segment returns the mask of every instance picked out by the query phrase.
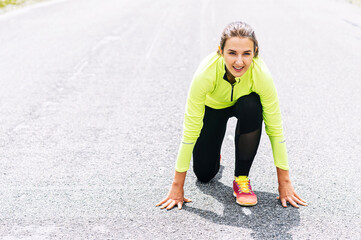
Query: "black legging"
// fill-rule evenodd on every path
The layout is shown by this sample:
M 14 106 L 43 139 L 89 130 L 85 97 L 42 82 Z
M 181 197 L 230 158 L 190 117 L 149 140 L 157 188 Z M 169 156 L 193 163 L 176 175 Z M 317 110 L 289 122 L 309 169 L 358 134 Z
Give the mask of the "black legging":
M 206 182 L 210 181 L 217 173 L 220 167 L 220 157 L 221 147 L 224 137 L 227 123 L 229 118 L 234 116 L 238 119 L 235 134 L 235 176 L 248 176 L 250 169 L 258 148 L 261 135 L 262 125 L 262 106 L 258 94 L 254 93 L 241 97 L 234 106 L 223 109 L 214 109 L 206 106 L 202 129 L 193 151 L 193 169 L 199 181 Z

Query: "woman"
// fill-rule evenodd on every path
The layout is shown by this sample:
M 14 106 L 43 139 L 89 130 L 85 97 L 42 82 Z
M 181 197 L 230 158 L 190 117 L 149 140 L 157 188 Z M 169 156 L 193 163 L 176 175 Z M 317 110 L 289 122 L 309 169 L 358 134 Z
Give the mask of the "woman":
M 259 145 L 263 121 L 271 143 L 279 184 L 279 198 L 283 207 L 287 207 L 287 202 L 298 209 L 298 204 L 306 206 L 306 202 L 297 195 L 290 181 L 288 162 L 277 93 L 271 76 L 264 62 L 258 55 L 259 51 L 258 44 L 254 31 L 249 25 L 243 22 L 233 22 L 226 26 L 222 34 L 218 51 L 207 56 L 201 63 L 194 76 L 188 95 L 184 120 L 183 135 L 177 158 L 173 183 L 167 197 L 156 205 L 169 210 L 176 206 L 181 209 L 184 202 L 192 201 L 185 197 L 183 188 L 186 175 L 190 162 L 193 153 L 193 169 L 199 181 L 208 182 L 216 175 L 220 167 L 220 153 L 228 119 L 233 116 L 237 118 L 237 124 L 235 132 L 235 178 L 233 182 L 233 193 L 236 198 L 236 202 L 242 206 L 252 206 L 257 204 L 257 197 L 252 190 L 248 175 Z

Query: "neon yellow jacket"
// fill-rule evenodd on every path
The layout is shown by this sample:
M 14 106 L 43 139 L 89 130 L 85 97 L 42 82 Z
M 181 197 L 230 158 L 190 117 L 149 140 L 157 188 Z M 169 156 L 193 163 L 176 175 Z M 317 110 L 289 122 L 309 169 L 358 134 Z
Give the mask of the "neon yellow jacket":
M 275 166 L 285 170 L 289 170 L 287 156 L 286 145 L 283 134 L 282 122 L 277 92 L 270 73 L 266 65 L 260 57 L 255 57 L 246 73 L 240 77 L 236 78 L 236 83 L 232 84 L 223 79 L 225 72 L 225 64 L 222 56 L 214 52 L 206 57 L 200 64 L 194 75 L 188 94 L 183 126 L 183 134 L 182 141 L 179 148 L 175 170 L 179 172 L 184 172 L 188 170 L 194 146 L 200 134 L 203 124 L 205 105 L 215 109 L 220 109 L 229 107 L 234 105 L 240 97 L 255 92 L 259 95 L 263 109 L 263 116 L 266 132 L 269 137 L 271 143 L 274 161 Z

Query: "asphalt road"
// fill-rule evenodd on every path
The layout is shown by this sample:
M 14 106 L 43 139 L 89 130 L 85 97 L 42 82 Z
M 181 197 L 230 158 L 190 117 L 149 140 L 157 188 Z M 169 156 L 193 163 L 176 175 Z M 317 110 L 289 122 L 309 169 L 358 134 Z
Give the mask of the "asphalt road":
M 361 239 L 361 183 L 360 179 L 361 163 L 361 107 L 361 9 L 344 1 L 323 0 L 191 1 L 141 0 L 137 1 L 49 0 L 49 1 L 0 15 L 0 235 L 1 239 L 314 239 Z M 193 74 L 201 59 L 210 52 L 216 50 L 221 31 L 226 24 L 235 20 L 245 20 L 255 28 L 260 45 L 260 53 L 271 70 L 278 90 L 288 148 L 291 178 L 296 191 L 310 203 L 308 207 L 283 209 L 277 200 L 277 180 L 268 137 L 263 133 L 260 147 L 251 171 L 252 186 L 259 198 L 259 205 L 245 209 L 236 204 L 231 191 L 234 165 L 233 132 L 235 120 L 230 120 L 222 151 L 222 170 L 213 181 L 207 184 L 198 183 L 192 170 L 187 173 L 185 194 L 194 201 L 185 205 L 183 210 L 162 211 L 154 205 L 167 194 L 173 177 L 175 160 L 181 136 L 183 115 L 187 91 Z

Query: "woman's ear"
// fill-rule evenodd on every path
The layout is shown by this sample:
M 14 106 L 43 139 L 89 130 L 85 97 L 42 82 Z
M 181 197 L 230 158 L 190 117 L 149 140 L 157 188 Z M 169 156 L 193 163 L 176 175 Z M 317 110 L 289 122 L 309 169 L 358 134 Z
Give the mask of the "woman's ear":
M 218 51 L 222 56 L 223 54 L 222 50 L 220 46 L 218 46 Z

